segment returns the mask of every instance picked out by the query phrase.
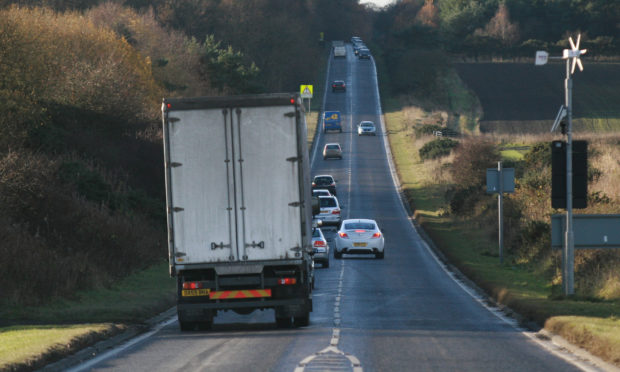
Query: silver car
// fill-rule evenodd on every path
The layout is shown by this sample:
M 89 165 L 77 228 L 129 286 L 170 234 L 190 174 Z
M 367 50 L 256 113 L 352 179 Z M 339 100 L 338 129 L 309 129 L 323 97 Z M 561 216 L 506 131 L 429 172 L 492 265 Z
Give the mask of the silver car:
M 338 225 L 341 220 L 341 209 L 338 200 L 335 196 L 319 196 L 320 209 L 320 213 L 314 217 L 319 220 L 321 220 L 323 225 Z
M 329 246 L 320 228 L 317 227 L 313 229 L 312 239 L 313 253 L 314 251 L 313 259 L 315 263 L 321 263 L 323 268 L 329 268 L 329 255 L 330 251 Z
M 373 122 L 371 121 L 362 121 L 358 124 L 357 131 L 359 136 L 364 135 L 371 135 L 376 136 L 376 128 Z
M 328 143 L 324 146 L 323 153 L 323 157 L 324 159 L 333 158 L 342 159 L 342 149 L 339 143 Z
M 334 240 L 335 245 L 334 250 L 334 258 L 342 258 L 342 254 L 374 254 L 377 259 L 384 259 L 384 237 L 376 222 L 370 219 L 349 219 L 343 221 L 337 234 Z

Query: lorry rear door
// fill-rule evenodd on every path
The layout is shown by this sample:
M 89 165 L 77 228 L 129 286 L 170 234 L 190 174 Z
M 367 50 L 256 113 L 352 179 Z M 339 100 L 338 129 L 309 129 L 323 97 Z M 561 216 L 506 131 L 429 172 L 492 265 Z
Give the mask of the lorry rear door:
M 303 199 L 300 182 L 300 157 L 298 144 L 299 132 L 305 133 L 304 116 L 299 114 L 293 104 L 287 106 L 261 106 L 236 109 L 233 115 L 236 196 L 237 208 L 237 238 L 241 260 L 256 261 L 289 258 L 297 258 L 302 246 L 302 220 L 301 203 Z
M 170 115 L 165 131 L 169 168 L 168 195 L 169 218 L 173 218 L 173 223 L 169 224 L 174 245 L 173 255 L 177 264 L 231 261 L 237 260 L 239 256 L 237 249 L 234 209 L 234 190 L 233 177 L 230 115 L 224 116 L 221 109 L 175 110 Z

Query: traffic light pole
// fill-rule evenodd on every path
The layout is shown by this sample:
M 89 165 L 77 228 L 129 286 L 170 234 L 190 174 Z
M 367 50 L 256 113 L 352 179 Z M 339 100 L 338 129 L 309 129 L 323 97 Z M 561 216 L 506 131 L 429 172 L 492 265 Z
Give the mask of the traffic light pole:
M 566 167 L 567 174 L 566 183 L 566 221 L 565 244 L 563 255 L 563 287 L 565 295 L 574 295 L 574 242 L 573 219 L 573 196 L 572 137 L 572 87 L 573 83 L 571 78 L 570 59 L 566 60 L 566 70 L 567 76 L 565 82 L 565 105 L 567 109 L 567 116 L 568 122 L 567 126 Z

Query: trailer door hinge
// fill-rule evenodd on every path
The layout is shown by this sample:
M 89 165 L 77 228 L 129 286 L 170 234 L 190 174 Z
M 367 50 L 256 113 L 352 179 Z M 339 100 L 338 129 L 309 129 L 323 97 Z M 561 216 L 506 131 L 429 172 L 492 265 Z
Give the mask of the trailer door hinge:
M 301 160 L 301 157 L 290 157 L 286 159 L 286 161 L 293 162 L 297 162 Z
M 179 212 L 184 210 L 184 208 L 178 207 L 174 207 L 173 210 L 175 212 Z
M 245 247 L 249 247 L 254 248 L 259 247 L 260 249 L 264 249 L 265 243 L 264 245 L 264 241 L 259 241 L 261 242 L 257 243 L 254 241 L 251 242 L 253 243 L 247 243 L 246 242 Z
M 287 112 L 289 113 L 285 113 L 284 116 L 287 117 L 295 117 L 296 115 L 296 113 L 294 112 Z
M 225 248 L 229 248 L 232 246 L 229 244 L 225 244 L 222 242 L 219 243 L 221 244 L 218 244 L 214 242 L 212 242 L 211 245 L 211 250 L 214 250 L 219 248 L 223 249 Z
M 180 118 L 174 117 L 170 117 L 170 115 L 167 119 L 168 121 L 172 123 L 180 121 Z
M 187 255 L 186 253 L 182 252 L 176 252 L 175 255 L 175 257 L 183 257 Z
M 300 202 L 292 202 L 287 205 L 294 207 L 298 207 L 302 205 L 302 203 Z
M 175 162 L 171 162 L 173 163 L 170 163 L 170 167 L 178 167 L 182 166 L 182 163 Z

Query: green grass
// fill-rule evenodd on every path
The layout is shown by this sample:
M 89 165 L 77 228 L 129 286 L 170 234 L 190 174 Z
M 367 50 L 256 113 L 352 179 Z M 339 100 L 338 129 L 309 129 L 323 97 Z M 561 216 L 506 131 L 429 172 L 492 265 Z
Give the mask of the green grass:
M 62 355 L 80 347 L 116 333 L 125 328 L 127 324 L 139 323 L 174 306 L 176 297 L 176 281 L 169 276 L 167 263 L 162 263 L 132 275 L 120 281 L 114 287 L 86 291 L 77 293 L 74 299 L 57 299 L 43 306 L 31 307 L 22 307 L 3 305 L 0 309 L 0 319 L 11 326 L 0 327 L 0 371 L 10 364 L 25 365 L 43 360 L 51 354 Z
M 28 361 L 34 362 L 42 355 L 54 352 L 55 350 L 66 348 L 77 340 L 93 333 L 103 333 L 110 332 L 112 325 L 108 324 L 81 324 L 79 325 L 43 325 L 13 326 L 0 329 L 0 370 L 9 369 L 9 365 L 22 364 Z
M 67 324 L 85 322 L 106 322 L 125 323 L 138 322 L 146 317 L 173 306 L 176 293 L 176 281 L 169 276 L 167 264 L 162 263 L 130 276 L 120 281 L 112 287 L 85 291 L 77 293 L 74 299 L 57 299 L 44 306 L 29 307 L 3 306 L 0 310 L 0 318 L 14 324 L 25 324 L 22 322 L 46 323 Z
M 547 323 L 547 328 L 554 330 L 549 324 L 569 323 L 560 334 L 569 340 L 577 339 L 585 333 L 591 342 L 581 345 L 606 360 L 620 365 L 618 342 L 619 335 L 617 317 L 620 313 L 620 301 L 590 301 L 586 299 L 557 297 L 553 295 L 553 287 L 543 274 L 528 266 L 505 264 L 499 264 L 498 245 L 496 239 L 497 233 L 483 226 L 473 226 L 471 221 L 454 219 L 441 212 L 447 207 L 444 197 L 443 187 L 433 182 L 431 169 L 421 162 L 414 140 L 415 136 L 411 127 L 403 122 L 404 113 L 394 110 L 386 114 L 386 124 L 392 151 L 403 190 L 415 212 L 416 218 L 435 244 L 456 267 L 498 301 L 510 307 L 528 320 L 535 321 L 541 326 Z M 502 155 L 508 159 L 520 159 L 527 150 L 521 145 L 506 145 L 502 147 Z M 567 320 L 563 318 L 568 315 L 574 316 Z

